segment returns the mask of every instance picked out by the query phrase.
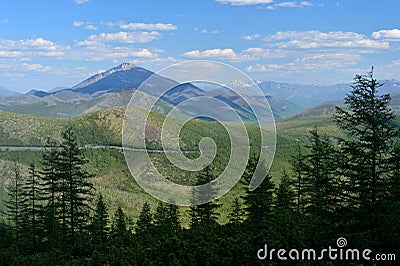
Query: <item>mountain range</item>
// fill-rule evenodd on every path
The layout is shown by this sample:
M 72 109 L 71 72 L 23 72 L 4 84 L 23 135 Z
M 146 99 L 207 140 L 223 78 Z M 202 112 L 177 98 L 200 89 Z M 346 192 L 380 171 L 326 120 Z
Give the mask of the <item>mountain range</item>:
M 160 88 L 172 88 L 158 100 L 155 111 L 164 114 L 166 113 L 176 105 L 190 98 L 200 96 L 207 96 L 212 97 L 226 103 L 229 108 L 233 108 L 245 121 L 253 121 L 254 117 L 251 109 L 246 102 L 234 93 L 228 90 L 219 89 L 209 90 L 204 90 L 190 83 L 178 84 L 176 81 L 156 75 L 152 72 L 143 68 L 127 63 L 123 64 L 104 72 L 91 77 L 70 88 L 57 88 L 51 91 L 46 92 L 44 91 L 32 90 L 25 94 L 12 97 L 5 97 L 0 102 L 0 110 L 8 111 L 17 113 L 30 114 L 51 117 L 71 117 L 95 111 L 114 106 L 127 105 L 134 90 L 138 88 L 145 80 L 152 76 L 151 82 L 147 82 L 141 88 L 141 100 L 146 101 L 160 95 Z M 294 103 L 271 96 L 265 96 L 270 103 L 275 118 L 279 119 L 291 116 L 301 111 L 301 108 Z M 262 103 L 263 99 L 252 96 L 250 104 L 258 104 Z M 214 106 L 206 106 L 212 110 Z M 215 109 L 215 112 L 220 111 Z
M 133 90 L 137 89 L 145 80 L 152 76 L 151 82 L 147 82 L 141 88 L 141 100 L 147 101 L 160 94 L 160 88 L 172 88 L 158 101 L 154 111 L 165 114 L 176 105 L 190 98 L 200 96 L 209 96 L 220 100 L 232 108 L 246 121 L 254 121 L 254 116 L 248 104 L 236 94 L 229 90 L 214 87 L 202 88 L 190 83 L 180 84 L 173 80 L 157 75 L 147 69 L 128 63 L 124 63 L 109 70 L 91 77 L 70 88 L 59 87 L 49 91 L 32 90 L 24 94 L 18 94 L 0 87 L 0 110 L 26 114 L 30 114 L 56 118 L 77 116 L 114 106 L 127 105 L 131 97 Z M 281 119 L 293 116 L 316 105 L 325 104 L 324 102 L 341 101 L 350 90 L 351 84 L 321 85 L 308 85 L 258 81 L 257 84 L 267 99 L 276 119 Z M 400 93 L 400 82 L 393 80 L 385 80 L 383 85 L 380 89 L 381 93 L 388 93 L 395 95 Z M 226 85 L 231 88 L 244 88 L 249 85 L 236 81 Z M 260 104 L 264 100 L 253 96 L 250 104 Z M 213 105 L 206 108 L 214 109 Z M 222 110 L 214 110 L 219 113 Z

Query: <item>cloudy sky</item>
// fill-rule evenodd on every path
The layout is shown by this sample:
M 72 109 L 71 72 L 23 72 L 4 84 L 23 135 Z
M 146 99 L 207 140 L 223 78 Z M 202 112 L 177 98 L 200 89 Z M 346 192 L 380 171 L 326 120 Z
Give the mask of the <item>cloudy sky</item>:
M 327 84 L 350 82 L 356 73 L 366 73 L 373 64 L 379 79 L 400 79 L 400 19 L 398 14 L 400 0 L 341 0 L 335 1 L 325 0 L 293 1 L 271 0 L 150 0 L 146 1 L 126 0 L 44 0 L 30 1 L 14 0 L 0 2 L 0 86 L 23 93 L 33 88 L 47 90 L 59 86 L 72 86 L 90 76 L 125 62 L 131 62 L 154 71 L 161 69 L 171 64 L 187 60 L 216 60 L 233 65 L 257 80 L 285 82 Z

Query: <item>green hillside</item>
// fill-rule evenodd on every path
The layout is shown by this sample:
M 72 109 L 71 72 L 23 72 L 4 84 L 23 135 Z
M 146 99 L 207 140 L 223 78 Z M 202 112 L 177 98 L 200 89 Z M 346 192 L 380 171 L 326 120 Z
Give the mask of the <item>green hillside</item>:
M 125 107 L 114 107 L 69 119 L 55 119 L 4 112 L 0 112 L 0 146 L 43 146 L 47 137 L 58 140 L 63 129 L 69 126 L 73 126 L 77 132 L 79 140 L 81 145 L 121 145 L 121 134 L 122 124 Z M 89 161 L 88 168 L 95 176 L 92 180 L 98 190 L 102 192 L 112 211 L 118 206 L 122 206 L 132 217 L 137 217 L 139 209 L 147 199 L 154 207 L 157 201 L 142 191 L 131 175 L 126 165 L 124 155 L 120 150 L 105 148 L 93 149 L 89 148 L 85 150 Z M 309 131 L 315 127 L 329 135 L 341 135 L 328 115 L 315 117 L 296 117 L 277 122 L 278 144 L 271 172 L 274 180 L 279 180 L 284 171 L 291 172 L 289 161 L 298 151 L 298 145 L 304 146 L 308 141 Z M 216 122 L 208 122 L 201 120 L 192 120 L 181 130 L 181 148 L 194 151 L 198 150 L 198 143 L 205 136 L 211 137 L 217 143 L 218 153 L 213 163 L 219 173 L 226 166 L 226 159 L 229 154 L 229 137 L 223 126 Z M 194 180 L 193 174 L 178 169 L 170 164 L 163 154 L 152 153 L 151 157 L 158 169 L 173 181 L 179 183 L 192 184 Z M 41 151 L 1 151 L 0 158 L 3 162 L 16 160 L 26 166 L 33 161 L 40 164 Z M 243 193 L 244 188 L 239 185 L 219 200 L 227 203 L 222 206 L 222 222 L 224 222 L 233 197 Z M 153 113 L 150 117 L 153 132 L 152 136 L 159 136 L 161 124 L 165 116 Z M 247 129 L 253 145 L 259 143 L 259 132 L 257 128 L 248 125 Z M 160 148 L 156 137 L 152 141 L 153 148 Z M 187 156 L 195 157 L 200 154 L 195 152 Z

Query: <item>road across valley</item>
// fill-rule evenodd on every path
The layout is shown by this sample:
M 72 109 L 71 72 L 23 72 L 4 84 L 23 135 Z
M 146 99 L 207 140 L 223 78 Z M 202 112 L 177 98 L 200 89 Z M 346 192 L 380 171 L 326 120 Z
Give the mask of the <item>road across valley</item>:
M 139 152 L 160 153 L 168 152 L 169 153 L 176 153 L 181 151 L 172 150 L 155 150 L 149 149 L 137 148 L 131 147 L 133 148 L 117 146 L 95 145 L 85 145 L 84 148 L 93 149 L 113 149 L 121 151 L 126 150 Z M 0 146 L 0 151 L 42 151 L 46 148 L 42 146 Z M 182 151 L 184 153 L 194 153 L 198 151 L 196 151 Z

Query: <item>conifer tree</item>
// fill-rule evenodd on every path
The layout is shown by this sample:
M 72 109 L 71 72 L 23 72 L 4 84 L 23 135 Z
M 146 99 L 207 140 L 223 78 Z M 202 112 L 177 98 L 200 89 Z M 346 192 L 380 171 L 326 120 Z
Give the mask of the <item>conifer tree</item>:
M 125 237 L 125 236 L 129 230 L 129 220 L 127 216 L 125 214 L 120 206 L 119 206 L 115 212 L 113 221 L 112 226 L 112 234 L 114 238 L 120 238 Z
M 382 221 L 399 220 L 398 212 L 390 212 L 386 199 L 392 188 L 390 184 L 394 184 L 393 180 L 393 158 L 394 142 L 399 136 L 399 130 L 393 123 L 395 116 L 389 105 L 391 100 L 389 94 L 379 94 L 379 88 L 383 85 L 374 78 L 373 69 L 366 75 L 356 75 L 352 89 L 345 99 L 346 109 L 336 107 L 335 118 L 337 125 L 347 133 L 348 138 L 340 141 L 341 163 L 342 175 L 345 179 L 342 190 L 346 192 L 346 202 L 348 207 L 347 214 L 352 214 L 347 219 L 352 234 L 360 238 L 360 244 L 378 247 L 387 240 L 382 231 Z M 398 226 L 388 226 L 384 231 L 387 236 L 399 231 Z
M 353 204 L 363 207 L 370 206 L 383 198 L 387 190 L 385 186 L 385 181 L 390 170 L 390 158 L 387 156 L 392 148 L 393 139 L 399 136 L 399 130 L 394 126 L 393 122 L 395 115 L 389 106 L 391 98 L 389 94 L 380 95 L 378 91 L 382 84 L 377 81 L 373 76 L 373 69 L 366 75 L 356 75 L 352 89 L 345 99 L 345 104 L 348 110 L 337 107 L 335 117 L 337 125 L 346 132 L 350 139 L 341 141 L 343 152 L 347 156 L 342 167 L 344 168 L 344 175 L 349 178 L 348 190 L 352 195 L 349 197 Z
M 65 196 L 62 185 L 63 177 L 57 173 L 58 157 L 59 153 L 58 152 L 56 143 L 47 137 L 44 152 L 42 158 L 42 169 L 39 176 L 41 180 L 41 201 L 45 204 L 39 213 L 42 224 L 42 237 L 49 240 L 52 246 L 54 247 L 59 234 L 60 226 L 59 215 L 57 215 L 59 209 L 64 209 L 62 200 Z
M 93 185 L 90 181 L 91 176 L 84 168 L 86 160 L 83 154 L 83 150 L 79 147 L 75 131 L 70 127 L 62 134 L 63 139 L 59 153 L 56 171 L 62 181 L 61 182 L 61 205 L 63 230 L 74 244 L 76 238 L 76 234 L 78 231 L 82 232 L 89 216 L 90 206 L 90 199 L 93 194 Z
M 335 177 L 336 171 L 335 150 L 331 141 L 326 135 L 320 136 L 316 128 L 310 132 L 311 134 L 310 140 L 311 144 L 307 147 L 310 149 L 310 154 L 305 157 L 304 167 L 305 171 L 305 177 L 303 182 L 305 187 L 303 191 L 307 194 L 308 200 L 308 204 L 307 208 L 309 213 L 315 214 L 321 216 L 326 216 L 327 212 L 332 212 L 337 204 L 338 186 L 337 188 L 338 181 Z
M 247 219 L 254 228 L 258 230 L 263 226 L 267 225 L 269 219 L 272 219 L 273 195 L 274 190 L 275 186 L 271 179 L 271 176 L 267 174 L 265 178 L 261 184 L 255 190 L 251 191 L 247 191 L 243 198 L 246 212 Z M 251 157 L 244 175 L 245 184 L 248 185 L 256 169 L 258 162 L 258 157 Z M 266 171 L 260 170 L 264 173 Z
M 276 189 L 275 208 L 276 212 L 280 215 L 289 215 L 294 209 L 294 199 L 295 197 L 293 189 L 293 183 L 289 176 L 286 172 L 284 172 L 279 184 L 278 188 Z
M 190 213 L 191 223 L 190 221 L 191 227 L 199 225 L 203 225 L 208 226 L 215 224 L 218 218 L 218 214 L 217 209 L 220 205 L 214 199 L 213 201 L 199 205 L 194 205 L 190 207 Z M 204 201 L 209 199 L 215 197 L 217 192 L 215 187 L 211 185 L 210 187 L 201 187 L 194 189 L 192 197 L 192 202 Z M 215 178 L 210 166 L 208 166 L 198 173 L 197 179 L 196 186 L 207 184 Z
M 23 181 L 19 166 L 14 162 L 13 169 L 13 176 L 11 177 L 11 181 L 7 189 L 7 199 L 5 202 L 5 209 L 4 213 L 8 218 L 13 230 L 14 234 L 14 238 L 17 245 L 21 244 L 22 233 L 22 221 L 24 217 L 24 210 L 26 209 L 27 203 L 26 199 L 24 196 L 23 185 Z
M 142 234 L 149 233 L 150 231 L 153 227 L 153 216 L 149 203 L 146 201 L 143 206 L 138 218 L 136 230 L 137 234 Z M 165 211 L 163 206 L 162 209 L 162 216 L 164 217 L 159 217 L 159 219 L 164 219 L 165 217 Z
M 245 217 L 245 212 L 240 202 L 238 197 L 235 197 L 232 207 L 232 211 L 231 212 L 228 216 L 229 222 L 230 223 L 236 226 L 237 226 L 243 222 Z
M 31 163 L 29 167 L 29 173 L 28 177 L 23 186 L 23 195 L 26 201 L 26 206 L 22 211 L 25 217 L 23 225 L 27 233 L 28 238 L 33 245 L 34 250 L 36 248 L 38 239 L 38 232 L 41 227 L 39 223 L 39 213 L 42 207 L 40 204 L 40 196 L 41 188 L 39 182 L 39 177 L 34 163 Z
M 107 241 L 109 232 L 109 224 L 108 209 L 106 204 L 101 193 L 99 193 L 99 194 L 96 201 L 96 205 L 90 227 L 90 232 L 91 230 L 92 237 L 95 241 L 98 240 L 104 243 Z

